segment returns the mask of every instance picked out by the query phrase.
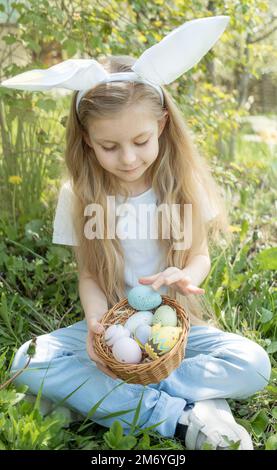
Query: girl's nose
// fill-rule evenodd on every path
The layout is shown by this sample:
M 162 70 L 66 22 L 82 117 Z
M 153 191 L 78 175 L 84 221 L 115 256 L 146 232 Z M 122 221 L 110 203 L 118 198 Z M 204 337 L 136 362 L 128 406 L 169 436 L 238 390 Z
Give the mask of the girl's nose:
M 137 159 L 136 155 L 135 155 L 134 151 L 130 150 L 126 150 L 126 151 L 122 153 L 121 158 L 121 164 L 124 166 L 128 167 L 132 167 L 136 161 Z

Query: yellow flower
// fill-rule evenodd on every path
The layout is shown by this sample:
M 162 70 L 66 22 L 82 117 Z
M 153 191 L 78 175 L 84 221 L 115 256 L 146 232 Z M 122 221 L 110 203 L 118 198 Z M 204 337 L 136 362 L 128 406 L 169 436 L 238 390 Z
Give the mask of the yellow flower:
M 236 225 L 229 225 L 229 231 L 232 233 L 239 232 L 241 231 L 241 227 L 240 227 Z
M 8 181 L 12 184 L 17 185 L 21 183 L 22 182 L 22 178 L 20 176 L 14 175 L 12 176 L 10 176 Z
M 140 31 L 137 36 L 138 40 L 142 43 L 148 42 L 147 41 L 147 39 L 145 35 L 143 35 Z

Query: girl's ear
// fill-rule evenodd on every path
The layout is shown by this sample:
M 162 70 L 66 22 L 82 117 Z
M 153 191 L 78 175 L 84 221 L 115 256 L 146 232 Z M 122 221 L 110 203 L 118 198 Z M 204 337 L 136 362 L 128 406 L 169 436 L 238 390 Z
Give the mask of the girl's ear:
M 89 147 L 92 147 L 89 137 L 83 130 L 82 133 L 82 137 L 86 143 Z

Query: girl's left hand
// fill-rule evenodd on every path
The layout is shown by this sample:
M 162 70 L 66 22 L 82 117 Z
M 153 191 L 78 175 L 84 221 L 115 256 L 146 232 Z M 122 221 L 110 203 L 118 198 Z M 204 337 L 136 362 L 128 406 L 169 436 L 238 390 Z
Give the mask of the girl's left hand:
M 183 295 L 192 294 L 203 294 L 206 290 L 193 285 L 189 276 L 185 275 L 185 273 L 180 269 L 176 267 L 170 267 L 165 270 L 156 274 L 149 276 L 139 278 L 139 282 L 142 284 L 152 284 L 152 288 L 155 290 L 159 289 L 163 285 L 170 286 L 178 292 Z

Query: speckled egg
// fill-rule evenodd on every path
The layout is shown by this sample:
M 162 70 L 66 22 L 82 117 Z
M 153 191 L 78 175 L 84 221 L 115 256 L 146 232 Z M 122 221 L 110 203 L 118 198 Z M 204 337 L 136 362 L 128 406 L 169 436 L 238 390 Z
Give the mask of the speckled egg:
M 170 306 L 168 305 L 160 305 L 156 310 L 153 316 L 153 325 L 159 323 L 163 326 L 177 326 L 177 317 L 176 310 Z
M 144 349 L 145 342 L 146 343 L 147 343 L 151 335 L 152 330 L 150 325 L 144 324 L 140 324 L 136 329 L 134 334 L 134 338 L 142 349 Z
M 124 327 L 127 328 L 133 335 L 138 325 L 143 324 L 152 325 L 153 321 L 153 313 L 150 311 L 139 311 L 130 316 L 126 322 L 125 321 Z
M 166 326 L 162 327 L 160 323 L 152 326 L 152 332 L 148 342 L 145 345 L 145 350 L 152 359 L 156 359 L 160 356 L 170 351 L 175 345 L 177 343 L 181 333 L 182 329 L 181 327 L 176 327 Z
M 150 310 L 157 307 L 162 303 L 162 299 L 161 295 L 157 292 L 150 286 L 139 285 L 134 287 L 129 291 L 128 296 L 128 302 L 130 306 L 137 310 Z
M 117 340 L 122 337 L 129 337 L 130 335 L 130 331 L 126 328 L 120 324 L 114 324 L 107 328 L 105 332 L 105 336 L 104 337 L 107 345 L 111 347 L 112 347 Z
M 122 363 L 131 363 L 135 364 L 140 362 L 142 358 L 142 352 L 138 344 L 134 339 L 126 337 L 122 337 L 117 340 L 113 346 L 112 351 L 114 358 L 118 361 Z

